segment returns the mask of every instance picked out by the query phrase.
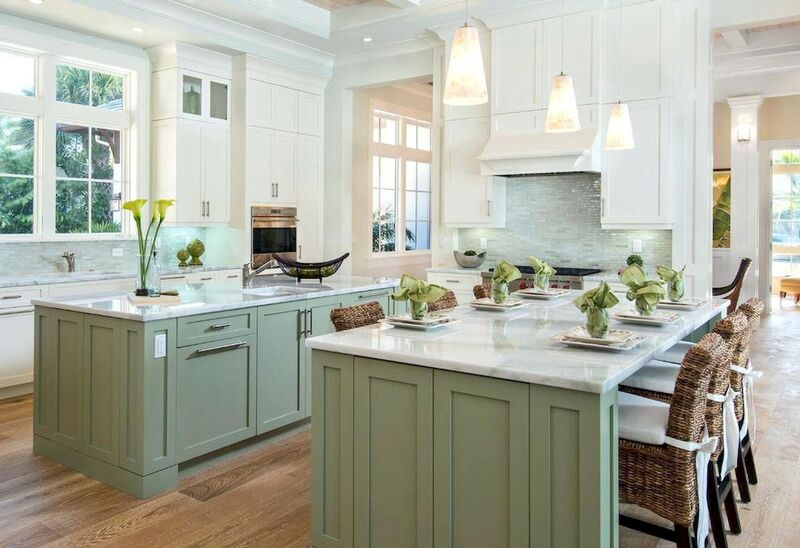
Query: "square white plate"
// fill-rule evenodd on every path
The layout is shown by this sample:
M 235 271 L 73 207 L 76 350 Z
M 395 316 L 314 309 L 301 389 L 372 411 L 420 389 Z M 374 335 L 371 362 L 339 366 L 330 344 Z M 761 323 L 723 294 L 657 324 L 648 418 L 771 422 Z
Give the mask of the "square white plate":
M 606 342 L 601 342 L 597 339 L 593 339 L 594 343 L 588 340 L 576 340 L 570 333 L 576 329 L 574 328 L 566 332 L 553 336 L 552 340 L 556 341 L 569 346 L 584 348 L 597 349 L 611 351 L 628 351 L 634 348 L 646 339 L 646 338 L 635 334 L 633 336 L 623 340 L 609 343 L 607 339 L 600 339 Z
M 669 300 L 660 301 L 657 306 L 660 308 L 671 309 L 686 310 L 695 309 L 706 303 L 706 301 L 702 299 L 685 299 L 679 302 L 667 301 Z
M 589 334 L 584 326 L 576 326 L 560 334 L 564 337 L 581 342 L 609 345 L 623 343 L 637 336 L 635 332 L 619 329 L 609 329 L 607 336 L 602 338 L 595 337 Z
M 569 290 L 565 289 L 552 288 L 545 290 L 537 288 L 528 288 L 519 290 L 514 294 L 524 298 L 547 300 L 556 299 L 570 293 Z
M 421 319 L 413 319 L 410 313 L 402 313 L 390 316 L 385 319 L 400 322 L 417 325 L 431 325 L 439 323 L 447 322 L 451 319 L 445 314 L 441 314 L 435 313 L 427 314 Z
M 497 304 L 490 298 L 485 298 L 472 301 L 470 304 L 473 308 L 480 310 L 486 310 L 499 311 L 512 310 L 527 306 L 528 303 L 522 302 L 524 301 L 509 298 L 503 303 Z
M 460 320 L 447 317 L 443 321 L 432 323 L 411 323 L 401 320 L 390 318 L 381 319 L 379 322 L 389 325 L 393 327 L 425 331 L 429 331 L 448 326 L 460 323 Z
M 681 317 L 675 313 L 656 310 L 651 316 L 644 316 L 634 310 L 631 311 L 619 312 L 612 315 L 612 318 L 620 322 L 643 325 L 671 325 L 679 321 Z

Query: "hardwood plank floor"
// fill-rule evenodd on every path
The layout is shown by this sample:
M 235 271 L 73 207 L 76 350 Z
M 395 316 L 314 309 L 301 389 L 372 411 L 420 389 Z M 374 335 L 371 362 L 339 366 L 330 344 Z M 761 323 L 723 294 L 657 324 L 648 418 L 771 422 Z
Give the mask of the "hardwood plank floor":
M 0 401 L 0 546 L 52 547 L 75 546 L 174 547 L 205 546 L 304 547 L 309 546 L 310 510 L 310 436 L 306 431 L 182 479 L 178 489 L 144 502 L 31 453 L 32 403 L 29 396 Z M 753 364 L 766 373 L 756 386 L 758 413 L 756 455 L 760 483 L 752 488 L 753 502 L 739 505 L 744 533 L 738 536 L 728 535 L 731 548 L 760 546 L 789 547 L 800 546 L 800 523 L 794 517 L 800 508 L 800 382 L 797 343 L 800 338 L 800 308 L 786 302 L 765 319 L 754 343 Z M 627 548 L 661 548 L 671 544 L 622 528 L 621 546 Z

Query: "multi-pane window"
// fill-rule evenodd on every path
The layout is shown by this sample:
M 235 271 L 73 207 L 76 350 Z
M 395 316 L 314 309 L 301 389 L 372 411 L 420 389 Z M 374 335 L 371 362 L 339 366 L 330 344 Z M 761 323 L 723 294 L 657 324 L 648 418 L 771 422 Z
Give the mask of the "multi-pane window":
M 0 234 L 29 234 L 33 232 L 34 207 L 35 141 L 35 123 L 33 119 L 0 114 Z
M 126 113 L 125 76 L 109 71 L 62 63 L 50 55 L 35 56 L 10 50 L 0 50 L 0 68 L 5 76 L 0 83 L 0 235 L 26 235 L 47 237 L 58 234 L 118 234 L 123 232 L 121 205 L 127 192 L 126 159 L 125 146 L 130 120 Z M 41 85 L 37 80 L 38 73 L 54 79 Z M 52 140 L 56 143 L 54 148 L 40 146 Z
M 773 243 L 779 243 L 800 245 L 800 150 L 798 151 L 782 151 L 773 157 L 773 200 L 772 207 Z
M 120 203 L 122 198 L 122 177 L 120 156 L 121 146 L 121 132 L 115 130 L 60 123 L 56 129 L 56 233 L 117 233 L 121 231 Z
M 371 195 L 372 229 L 372 252 L 379 253 L 426 250 L 430 249 L 431 205 L 431 136 L 430 123 L 376 109 L 373 113 L 371 153 L 372 159 Z

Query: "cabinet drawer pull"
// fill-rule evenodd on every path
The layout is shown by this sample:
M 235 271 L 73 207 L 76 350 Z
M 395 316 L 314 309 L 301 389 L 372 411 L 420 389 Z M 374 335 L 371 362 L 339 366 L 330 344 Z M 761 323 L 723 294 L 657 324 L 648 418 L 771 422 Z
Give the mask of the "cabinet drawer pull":
M 239 349 L 245 347 L 249 346 L 246 341 L 239 341 L 239 342 L 222 345 L 195 350 L 194 355 L 199 356 L 211 353 L 221 352 Z
M 2 297 L 2 300 L 12 300 L 21 299 L 22 297 L 22 295 L 7 295 Z
M 161 278 L 163 279 L 161 280 L 181 280 L 185 279 L 185 276 L 166 276 Z
M 387 295 L 390 293 L 383 293 L 379 294 L 361 295 L 360 295 L 356 298 L 360 300 L 363 299 L 373 299 L 382 297 Z
M 447 283 L 456 283 L 454 284 L 463 283 L 459 280 L 454 280 L 448 279 L 444 281 Z
M 232 275 L 227 275 L 227 279 L 235 279 L 239 278 L 239 276 L 238 274 L 234 274 Z
M 213 277 L 204 277 L 200 278 L 200 281 L 212 281 L 213 279 Z
M 226 323 L 222 324 L 217 324 L 211 325 L 209 326 L 209 330 L 222 330 L 231 327 L 231 323 Z

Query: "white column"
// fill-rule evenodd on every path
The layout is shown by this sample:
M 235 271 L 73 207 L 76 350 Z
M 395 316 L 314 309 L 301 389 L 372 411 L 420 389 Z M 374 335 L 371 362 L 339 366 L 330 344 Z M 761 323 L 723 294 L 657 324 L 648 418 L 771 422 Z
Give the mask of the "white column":
M 753 263 L 744 284 L 740 302 L 757 294 L 758 281 L 759 229 L 759 207 L 758 120 L 759 109 L 763 101 L 762 95 L 732 97 L 727 100 L 731 109 L 731 249 L 726 251 L 715 250 L 714 273 L 714 286 L 727 285 L 733 279 L 741 259 L 747 257 L 752 259 Z

